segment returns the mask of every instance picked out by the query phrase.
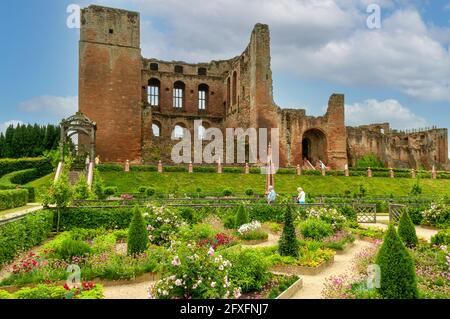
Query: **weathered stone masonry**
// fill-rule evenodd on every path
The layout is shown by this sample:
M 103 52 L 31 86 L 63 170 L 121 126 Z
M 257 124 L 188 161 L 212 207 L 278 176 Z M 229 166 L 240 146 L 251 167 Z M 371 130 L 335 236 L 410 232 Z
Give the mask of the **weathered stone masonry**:
M 441 169 L 447 167 L 448 135 L 447 129 L 438 129 L 408 134 L 390 130 L 389 124 L 376 124 L 354 128 L 345 126 L 344 109 L 344 95 L 334 94 L 330 97 L 327 113 L 320 117 L 307 116 L 303 109 L 283 109 L 274 104 L 272 92 L 272 74 L 270 64 L 270 33 L 267 25 L 257 24 L 252 32 L 249 44 L 241 55 L 228 60 L 194 64 L 177 61 L 172 62 L 142 58 L 140 46 L 140 13 L 91 5 L 81 11 L 81 26 L 79 76 L 79 109 L 97 124 L 97 152 L 103 162 L 156 163 L 160 159 L 169 164 L 171 149 L 176 141 L 170 140 L 176 126 L 187 128 L 194 137 L 194 120 L 202 119 L 204 127 L 233 128 L 280 128 L 280 166 L 295 166 L 307 159 L 314 164 L 320 160 L 332 168 L 342 169 L 347 162 L 350 166 L 363 155 L 373 153 L 387 165 L 397 167 L 424 167 L 429 168 L 433 165 Z

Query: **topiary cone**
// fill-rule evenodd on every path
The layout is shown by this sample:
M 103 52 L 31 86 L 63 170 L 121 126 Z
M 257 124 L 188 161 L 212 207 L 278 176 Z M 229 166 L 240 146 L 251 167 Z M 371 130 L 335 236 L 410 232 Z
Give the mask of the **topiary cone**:
M 148 237 L 147 228 L 144 219 L 140 210 L 137 206 L 134 210 L 133 217 L 129 227 L 128 234 L 127 249 L 128 255 L 134 256 L 145 252 L 148 246 Z
M 381 247 L 376 258 L 376 264 L 379 265 L 381 273 L 381 278 L 379 291 L 382 297 L 388 299 L 414 299 L 418 298 L 417 280 L 416 278 L 414 262 L 406 247 L 404 246 L 393 225 L 390 224 Z
M 299 257 L 299 244 L 296 235 L 294 223 L 292 213 L 292 208 L 288 205 L 284 215 L 284 226 L 282 235 L 279 241 L 279 251 L 280 255 L 285 256 Z
M 407 247 L 414 247 L 418 244 L 418 240 L 415 227 L 407 211 L 404 211 L 399 222 L 398 233 L 399 236 L 403 242 Z

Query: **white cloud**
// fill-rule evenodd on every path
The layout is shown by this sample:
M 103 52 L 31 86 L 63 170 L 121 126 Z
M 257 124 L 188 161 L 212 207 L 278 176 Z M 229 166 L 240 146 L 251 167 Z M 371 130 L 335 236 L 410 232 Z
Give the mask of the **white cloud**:
M 6 129 L 11 125 L 17 126 L 19 124 L 25 124 L 22 121 L 18 120 L 11 120 L 3 123 L 0 123 L 0 133 L 5 133 Z
M 450 10 L 450 3 L 446 4 L 448 5 L 445 5 L 444 9 L 446 10 Z
M 271 31 L 273 71 L 293 72 L 307 78 L 329 81 L 339 84 L 389 88 L 395 89 L 418 99 L 430 101 L 450 101 L 450 61 L 448 29 L 427 25 L 409 0 L 384 0 L 376 1 L 383 9 L 383 24 L 381 30 L 369 30 L 366 26 L 367 13 L 365 7 L 374 1 L 364 0 L 214 0 L 209 1 L 197 0 L 188 1 L 178 0 L 99 0 L 102 5 L 134 9 L 142 13 L 142 47 L 144 56 L 172 60 L 184 60 L 190 62 L 202 62 L 214 59 L 226 59 L 241 54 L 248 42 L 250 32 L 254 24 L 258 22 L 269 24 Z
M 379 101 L 375 99 L 371 99 L 358 103 L 351 104 L 345 106 L 346 125 L 354 126 L 378 123 L 390 123 L 392 128 L 397 129 L 406 129 L 424 127 L 428 125 L 427 121 L 413 113 L 413 112 L 396 100 L 390 99 L 383 101 Z
M 19 104 L 18 109 L 24 112 L 44 114 L 50 118 L 58 118 L 60 119 L 69 116 L 73 114 L 77 111 L 78 107 L 78 97 L 63 97 L 57 96 L 45 95 L 30 99 Z

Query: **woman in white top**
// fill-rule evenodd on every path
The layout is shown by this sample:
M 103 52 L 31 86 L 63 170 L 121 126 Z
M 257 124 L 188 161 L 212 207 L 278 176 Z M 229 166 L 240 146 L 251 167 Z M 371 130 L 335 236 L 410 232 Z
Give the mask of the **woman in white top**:
M 299 204 L 305 204 L 305 199 L 306 195 L 302 188 L 300 187 L 297 189 L 298 193 L 297 200 Z

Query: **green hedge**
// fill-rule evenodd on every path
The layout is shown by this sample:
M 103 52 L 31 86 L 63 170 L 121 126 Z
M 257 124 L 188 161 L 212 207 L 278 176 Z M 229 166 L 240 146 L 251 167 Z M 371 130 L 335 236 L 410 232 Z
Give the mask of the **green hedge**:
M 24 189 L 12 189 L 10 190 L 0 190 L 0 210 L 4 210 L 23 206 L 27 204 L 28 202 L 28 190 Z
M 28 190 L 29 194 L 28 200 L 33 203 L 35 199 L 35 189 L 30 186 L 20 186 L 37 179 L 43 176 L 36 168 L 28 169 L 7 174 L 0 178 L 0 189 L 14 189 L 19 187 Z
M 32 158 L 8 159 L 0 159 L 0 177 L 4 175 L 12 172 L 19 171 L 32 168 L 35 168 L 40 176 L 43 176 L 51 172 L 53 169 L 51 162 L 48 158 L 42 157 Z
M 0 225 L 0 266 L 14 259 L 18 254 L 31 248 L 41 243 L 47 238 L 53 227 L 53 211 L 42 210 L 35 213 L 31 213 L 24 218 L 4 225 Z
M 98 164 L 100 165 L 96 165 L 96 169 L 97 167 L 98 171 L 103 172 L 120 171 L 124 171 L 124 167 L 122 165 L 116 164 Z
M 131 221 L 133 213 L 132 211 L 132 207 L 126 208 L 121 207 L 115 208 L 85 208 L 82 207 L 78 208 L 68 208 L 60 211 L 59 230 L 69 230 L 75 228 L 82 228 L 93 229 L 101 227 L 107 229 L 124 229 L 128 227 Z M 58 215 L 55 209 L 54 219 L 55 228 L 58 221 Z

